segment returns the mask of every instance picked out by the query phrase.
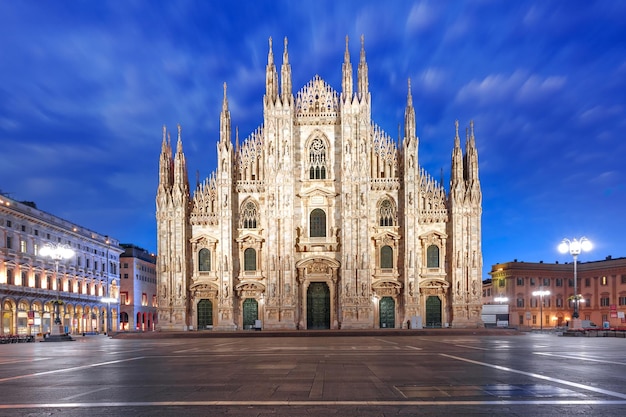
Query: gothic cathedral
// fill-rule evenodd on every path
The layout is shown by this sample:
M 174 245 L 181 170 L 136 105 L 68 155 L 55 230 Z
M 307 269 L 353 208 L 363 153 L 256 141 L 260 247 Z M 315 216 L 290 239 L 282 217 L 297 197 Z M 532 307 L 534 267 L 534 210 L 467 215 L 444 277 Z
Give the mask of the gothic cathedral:
M 237 136 L 234 146 L 225 84 L 215 171 L 191 193 L 179 125 L 175 152 L 164 126 L 156 206 L 157 232 L 158 329 L 165 331 L 185 330 L 292 329 L 355 329 L 440 327 L 469 328 L 481 327 L 481 223 L 482 201 L 473 124 L 467 129 L 464 153 L 461 148 L 457 122 L 453 145 L 449 192 L 419 165 L 415 117 L 409 80 L 401 146 L 372 121 L 368 71 L 362 38 L 355 86 L 347 38 L 339 93 L 316 74 L 294 97 L 286 38 L 279 78 L 270 37 L 263 108 L 263 124 L 240 143 Z

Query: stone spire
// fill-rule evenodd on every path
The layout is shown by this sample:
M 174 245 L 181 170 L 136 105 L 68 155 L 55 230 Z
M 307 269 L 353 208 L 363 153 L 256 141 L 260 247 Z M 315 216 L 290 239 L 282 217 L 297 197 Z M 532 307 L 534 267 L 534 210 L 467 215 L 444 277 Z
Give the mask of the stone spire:
M 269 44 L 268 61 L 266 68 L 266 92 L 265 99 L 266 103 L 275 103 L 278 95 L 278 76 L 274 62 L 272 47 L 272 39 L 270 36 L 269 40 Z
M 231 138 L 232 134 L 231 129 L 231 119 L 228 105 L 227 92 L 227 84 L 224 82 L 223 87 L 224 91 L 223 96 L 222 110 L 220 116 L 220 143 L 226 144 L 227 147 L 229 147 L 231 143 Z
M 463 154 L 461 149 L 459 133 L 459 123 L 457 119 L 455 122 L 455 131 L 454 146 L 452 155 L 451 170 L 452 170 L 451 177 L 451 192 L 459 185 L 463 184 L 464 179 L 463 158 Z
M 173 162 L 171 144 L 169 140 L 166 125 L 163 126 L 162 142 L 159 166 L 159 191 L 170 191 L 173 183 Z
M 186 162 L 185 157 L 183 152 L 182 137 L 182 128 L 180 124 L 178 124 L 178 135 L 176 153 L 174 159 L 174 186 L 180 190 L 183 196 L 188 196 L 189 192 L 189 184 L 186 167 Z
M 405 137 L 405 146 L 406 146 L 415 140 L 416 134 L 416 130 L 415 111 L 413 105 L 411 90 L 411 83 L 409 77 L 408 84 L 407 103 L 405 111 L 404 123 Z
M 344 55 L 344 62 L 342 66 L 342 101 L 351 100 L 353 93 L 353 74 L 348 45 L 349 43 L 349 38 L 350 37 L 346 36 L 346 47 Z
M 288 43 L 287 36 L 284 39 L 284 46 L 283 61 L 281 69 L 281 98 L 284 106 L 292 102 L 292 88 L 291 67 L 289 63 L 288 56 L 288 51 L 287 47 Z
M 366 62 L 364 44 L 364 37 L 365 36 L 361 35 L 361 44 L 360 59 L 358 67 L 358 95 L 360 100 L 368 99 L 369 95 L 368 74 L 368 67 Z

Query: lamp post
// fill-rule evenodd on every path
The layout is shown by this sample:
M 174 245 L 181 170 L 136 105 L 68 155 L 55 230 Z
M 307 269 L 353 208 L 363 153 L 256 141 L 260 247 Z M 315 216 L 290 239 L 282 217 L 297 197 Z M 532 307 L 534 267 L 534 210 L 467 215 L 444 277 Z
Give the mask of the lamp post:
M 61 281 L 58 275 L 59 260 L 67 260 L 73 257 L 75 253 L 68 245 L 48 243 L 42 247 L 39 253 L 42 256 L 50 258 L 55 262 L 55 276 L 57 284 L 57 298 L 54 302 L 54 315 L 55 313 L 54 325 L 52 328 L 51 335 L 46 340 L 50 341 L 73 340 L 69 336 L 65 334 L 64 328 L 60 316 L 60 306 L 61 302 L 60 297 L 60 291 Z
M 540 286 L 540 290 L 535 291 L 531 294 L 534 296 L 539 296 L 540 298 L 540 330 L 542 333 L 543 327 L 543 297 L 549 295 L 550 295 L 550 291 L 546 290 L 542 290 Z
M 577 259 L 579 254 L 583 251 L 589 251 L 593 248 L 591 242 L 587 238 L 583 237 L 579 239 L 574 238 L 573 240 L 565 239 L 559 244 L 558 249 L 561 253 L 565 253 L 569 252 L 573 257 L 574 263 L 574 311 L 572 317 L 574 320 L 579 318 L 578 304 L 579 296 L 577 289 Z

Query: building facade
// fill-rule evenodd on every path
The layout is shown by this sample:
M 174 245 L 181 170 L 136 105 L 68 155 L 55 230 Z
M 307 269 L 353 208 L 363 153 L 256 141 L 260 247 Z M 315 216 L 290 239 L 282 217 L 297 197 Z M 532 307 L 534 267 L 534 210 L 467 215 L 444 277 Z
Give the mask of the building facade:
M 484 304 L 495 304 L 494 297 L 506 297 L 509 308 L 509 326 L 540 328 L 564 326 L 571 321 L 574 308 L 574 291 L 573 262 L 565 263 L 531 263 L 516 261 L 493 265 L 490 274 L 492 278 L 483 284 Z M 626 258 L 615 258 L 607 257 L 604 261 L 577 262 L 577 290 L 582 297 L 579 301 L 579 319 L 591 321 L 600 326 L 607 322 L 610 327 L 626 327 L 624 316 L 626 312 Z M 541 290 L 549 291 L 549 295 L 539 296 L 533 295 L 534 291 Z
M 30 202 L 19 202 L 0 194 L 0 314 L 1 320 L 0 335 L 33 335 L 50 333 L 55 316 L 54 304 L 59 304 L 61 322 L 66 332 L 73 334 L 88 332 L 105 332 L 107 328 L 117 329 L 118 304 L 102 302 L 103 297 L 117 297 L 118 287 L 120 249 L 116 240 L 37 209 L 35 204 Z M 42 247 L 62 245 L 72 249 L 75 253 L 70 259 L 55 261 L 42 253 Z
M 353 329 L 433 326 L 481 327 L 481 221 L 482 201 L 473 123 L 467 133 L 463 152 L 458 130 L 451 140 L 452 166 L 449 192 L 420 166 L 412 95 L 409 81 L 401 146 L 372 121 L 368 73 L 363 38 L 355 81 L 347 39 L 342 70 L 341 92 L 335 90 L 316 74 L 295 96 L 292 91 L 291 70 L 285 38 L 280 76 L 274 60 L 271 37 L 267 63 L 262 125 L 240 143 L 237 135 L 234 146 L 225 84 L 217 148 L 218 168 L 190 193 L 180 125 L 175 150 L 164 126 L 156 205 L 158 257 L 157 266 L 159 318 L 157 327 L 162 330 L 207 329 L 231 330 L 261 326 L 266 329 Z
M 155 329 L 155 323 L 157 319 L 156 270 L 156 256 L 141 248 L 130 244 L 120 244 L 124 251 L 120 256 L 120 330 L 127 331 L 150 331 Z

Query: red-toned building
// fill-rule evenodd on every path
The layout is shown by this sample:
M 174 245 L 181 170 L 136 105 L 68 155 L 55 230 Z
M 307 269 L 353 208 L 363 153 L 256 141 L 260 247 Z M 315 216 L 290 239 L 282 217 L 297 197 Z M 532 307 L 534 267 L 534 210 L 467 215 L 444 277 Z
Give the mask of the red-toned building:
M 120 256 L 120 330 L 129 331 L 150 331 L 155 329 L 157 318 L 156 273 L 156 256 L 141 248 L 131 244 L 121 244 L 120 247 L 125 250 Z
M 574 293 L 574 262 L 560 263 L 534 263 L 514 261 L 493 265 L 490 273 L 491 279 L 483 282 L 483 304 L 497 304 L 495 297 L 506 297 L 508 301 L 500 301 L 509 305 L 509 325 L 518 327 L 545 328 L 563 326 L 571 320 L 574 308 L 572 297 Z M 588 320 L 600 326 L 607 324 L 611 327 L 626 327 L 626 258 L 613 258 L 609 256 L 603 261 L 577 262 L 578 292 L 582 297 L 579 304 L 579 319 Z M 550 294 L 542 297 L 532 295 L 538 289 L 547 290 Z

